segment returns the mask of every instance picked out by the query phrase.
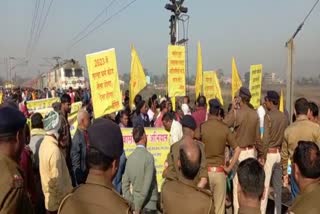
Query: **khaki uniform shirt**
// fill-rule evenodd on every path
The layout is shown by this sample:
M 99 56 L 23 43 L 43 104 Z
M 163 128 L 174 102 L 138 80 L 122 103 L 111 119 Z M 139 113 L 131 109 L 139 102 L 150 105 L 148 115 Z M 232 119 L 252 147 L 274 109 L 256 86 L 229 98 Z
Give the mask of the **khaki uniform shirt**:
M 181 140 L 173 144 L 170 148 L 170 152 L 167 157 L 167 159 L 168 167 L 164 176 L 166 178 L 174 179 L 178 179 L 182 178 L 182 174 L 180 170 L 179 169 L 177 161 L 178 161 L 179 157 L 179 149 L 180 145 L 183 141 L 183 137 Z M 200 169 L 198 174 L 194 180 L 195 184 L 198 184 L 201 178 L 208 178 L 207 164 L 206 161 L 203 142 L 196 141 L 200 146 L 201 156 L 201 160 Z
M 306 189 L 301 192 L 294 201 L 292 205 L 289 209 L 290 213 L 298 214 L 302 214 L 306 213 L 311 214 L 319 214 L 320 212 L 320 205 L 319 201 L 320 195 L 320 183 L 316 183 L 310 185 L 306 187 Z
M 247 207 L 240 207 L 238 211 L 238 214 L 261 214 L 260 206 L 259 208 Z
M 283 143 L 284 139 L 284 132 L 288 125 L 288 121 L 284 113 L 281 112 L 277 109 L 273 109 L 269 111 L 265 114 L 264 121 L 264 132 L 262 140 L 263 148 L 261 152 L 263 153 L 258 155 L 265 157 L 266 157 L 267 151 L 269 148 L 273 148 L 277 147 L 280 149 Z
M 89 174 L 87 179 L 86 184 L 81 185 L 73 190 L 73 192 L 66 196 L 63 200 L 60 206 L 58 214 L 101 214 L 99 213 L 126 214 L 131 213 L 129 205 L 114 189 L 111 182 L 106 181 L 104 177 L 96 175 Z
M 201 140 L 205 145 L 205 153 L 208 166 L 215 167 L 224 166 L 225 162 L 225 148 L 228 143 L 234 150 L 237 146 L 235 141 L 234 136 L 228 127 L 222 122 L 216 119 L 209 119 L 209 120 L 201 124 L 197 130 L 195 135 L 197 139 Z
M 317 124 L 313 122 L 309 121 L 306 115 L 299 115 L 296 121 L 289 126 L 285 131 L 284 136 L 284 142 L 282 145 L 281 154 L 283 173 L 285 176 L 287 173 L 288 159 L 290 158 L 292 162 L 292 159 L 294 151 L 297 146 L 298 142 L 302 140 L 305 141 L 310 141 L 315 142 L 319 147 L 320 145 L 320 126 Z
M 0 214 L 18 214 L 22 213 L 27 214 L 33 213 L 33 210 L 31 202 L 26 190 L 25 191 L 23 176 L 22 178 L 22 173 L 17 163 L 10 158 L 4 155 L 0 154 L 0 171 L 1 169 L 0 176 Z
M 193 181 L 183 179 L 179 180 L 173 180 L 167 179 L 164 183 L 162 187 L 161 196 L 161 203 L 163 210 L 163 214 L 193 214 L 197 213 L 206 214 L 214 214 L 214 208 L 213 197 L 210 191 L 205 190 L 197 187 L 193 184 Z
M 260 143 L 260 131 L 259 118 L 257 112 L 246 105 L 242 105 L 241 109 L 232 111 L 227 114 L 224 121 L 230 128 L 234 128 L 236 142 L 240 148 L 251 146 L 255 146 Z

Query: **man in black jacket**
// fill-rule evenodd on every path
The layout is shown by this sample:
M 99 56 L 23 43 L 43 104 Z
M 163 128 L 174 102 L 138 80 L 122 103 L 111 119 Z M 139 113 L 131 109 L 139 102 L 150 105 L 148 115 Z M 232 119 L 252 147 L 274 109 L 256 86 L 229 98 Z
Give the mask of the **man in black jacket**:
M 89 147 L 88 137 L 87 130 L 90 124 L 90 117 L 87 111 L 81 109 L 78 113 L 78 118 L 77 116 L 78 123 L 78 127 L 72 140 L 71 151 L 72 172 L 73 176 L 73 185 L 76 186 L 80 185 L 80 184 L 84 183 L 87 177 L 88 170 L 86 164 L 86 159 L 87 151 Z

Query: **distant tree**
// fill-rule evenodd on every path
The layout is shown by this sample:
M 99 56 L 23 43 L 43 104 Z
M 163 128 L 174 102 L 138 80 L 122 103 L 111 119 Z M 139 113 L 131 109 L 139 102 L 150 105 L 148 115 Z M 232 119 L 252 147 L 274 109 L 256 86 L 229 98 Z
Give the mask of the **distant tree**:
M 145 75 L 148 76 L 149 76 L 149 73 L 147 68 L 143 68 L 144 70 Z
M 220 79 L 225 76 L 224 75 L 223 69 L 217 69 L 217 74 L 219 79 Z
M 0 85 L 4 85 L 4 80 L 1 76 L 0 79 Z
M 130 79 L 130 75 L 128 73 L 124 73 L 122 76 L 122 80 L 126 83 L 129 83 Z
M 246 72 L 245 75 L 245 85 L 248 86 L 249 86 L 250 78 L 250 72 Z
M 167 78 L 166 74 L 162 74 L 160 77 L 160 82 L 158 83 L 162 84 L 166 84 L 167 82 Z
M 151 82 L 156 83 L 154 84 L 159 84 L 160 79 L 158 75 L 154 74 L 151 78 Z

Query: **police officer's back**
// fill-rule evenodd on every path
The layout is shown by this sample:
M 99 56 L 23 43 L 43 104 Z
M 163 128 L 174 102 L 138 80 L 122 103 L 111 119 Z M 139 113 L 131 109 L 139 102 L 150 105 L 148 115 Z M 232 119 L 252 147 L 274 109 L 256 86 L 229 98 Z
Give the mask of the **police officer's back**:
M 131 213 L 128 204 L 114 189 L 112 183 L 112 179 L 116 174 L 120 157 L 123 151 L 123 141 L 120 129 L 116 124 L 109 120 L 105 119 L 97 119 L 88 130 L 90 146 L 88 156 L 89 174 L 87 178 L 86 183 L 74 189 L 72 193 L 67 196 L 62 202 L 59 209 L 59 213 L 64 214 L 80 214 L 84 213 L 88 214 L 92 213 L 96 214 L 103 213 L 118 214 Z
M 25 144 L 25 128 L 26 120 L 22 113 L 17 109 L 9 107 L 0 107 L 0 177 L 0 214 L 14 213 L 18 214 L 19 213 L 33 213 L 33 211 L 31 203 L 24 186 L 23 174 L 17 163 Z
M 201 142 L 194 140 L 194 136 L 196 128 L 196 123 L 193 117 L 189 115 L 185 115 L 182 119 L 181 122 L 183 129 L 183 136 L 181 140 L 173 144 L 170 148 L 170 152 L 167 157 L 166 161 L 168 165 L 168 167 L 164 170 L 163 177 L 171 179 L 179 179 L 183 177 L 181 172 L 179 169 L 178 165 L 179 149 L 181 144 L 193 142 L 197 143 L 199 145 L 201 154 L 200 166 L 199 173 L 195 176 L 194 180 L 194 184 L 200 187 L 204 188 L 206 185 L 208 181 L 207 163 L 206 161 L 204 148 L 204 144 Z
M 319 201 L 320 193 L 320 185 L 319 181 L 320 177 L 320 151 L 318 146 L 314 142 L 306 141 L 299 141 L 294 153 L 293 158 L 293 166 L 294 176 L 301 191 L 294 201 L 292 205 L 289 209 L 290 213 L 301 214 L 307 213 L 310 214 L 316 214 L 320 213 L 320 205 Z
M 185 213 L 183 214 L 206 213 L 214 213 L 214 207 L 212 194 L 208 191 L 199 188 L 195 185 L 193 181 L 198 172 L 200 168 L 200 161 L 201 155 L 200 151 L 199 144 L 195 142 L 191 142 L 187 143 L 184 143 L 179 146 L 179 159 L 177 162 L 182 173 L 182 177 L 178 180 L 171 180 L 169 177 L 162 186 L 161 199 L 164 214 Z

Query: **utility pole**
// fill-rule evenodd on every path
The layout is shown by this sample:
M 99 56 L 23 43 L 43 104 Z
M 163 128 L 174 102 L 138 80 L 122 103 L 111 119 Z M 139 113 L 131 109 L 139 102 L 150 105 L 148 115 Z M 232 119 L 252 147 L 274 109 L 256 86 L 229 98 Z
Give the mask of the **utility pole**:
M 294 43 L 293 39 L 291 39 L 286 43 L 286 47 L 288 48 L 288 63 L 287 74 L 286 93 L 286 105 L 289 115 L 290 122 L 291 120 L 292 122 L 293 108 L 293 53 Z
M 8 57 L 8 73 L 7 78 L 8 76 L 8 81 L 10 81 L 13 85 L 13 82 L 16 82 L 16 71 L 13 78 L 13 76 L 12 72 L 16 67 L 20 66 L 24 66 L 28 64 L 28 60 L 27 60 L 24 58 L 18 58 L 14 57 L 10 56 L 12 57 Z M 15 60 L 19 62 L 18 63 L 14 65 L 12 64 L 11 60 Z
M 294 85 L 293 76 L 293 72 L 294 50 L 294 39 L 297 35 L 302 29 L 302 28 L 314 9 L 316 7 L 320 0 L 316 0 L 316 1 L 311 9 L 302 22 L 298 27 L 290 39 L 287 41 L 285 46 L 288 48 L 288 64 L 287 73 L 286 92 L 286 109 L 288 110 L 289 116 L 290 121 L 292 122 L 293 108 L 293 83 Z

